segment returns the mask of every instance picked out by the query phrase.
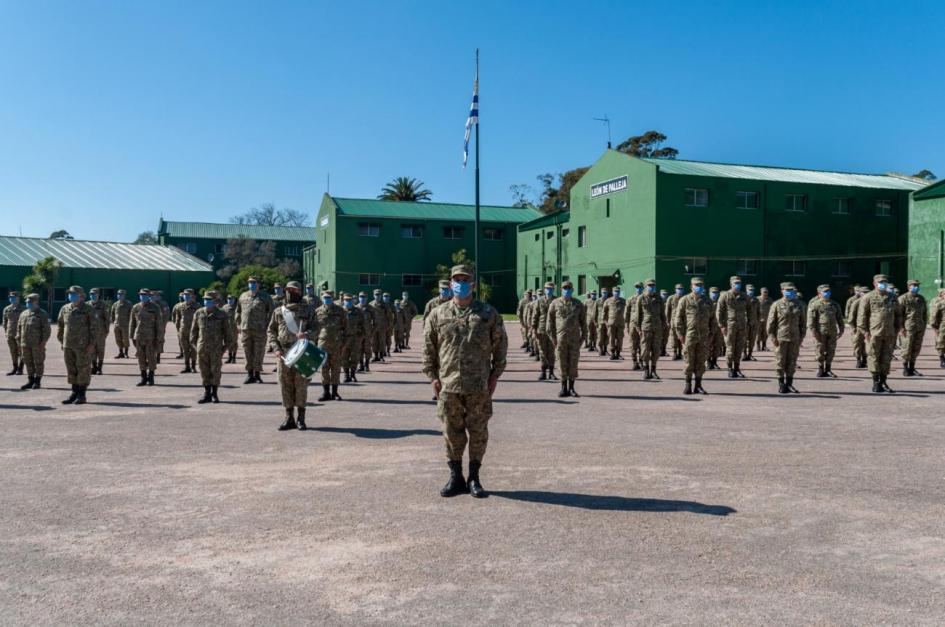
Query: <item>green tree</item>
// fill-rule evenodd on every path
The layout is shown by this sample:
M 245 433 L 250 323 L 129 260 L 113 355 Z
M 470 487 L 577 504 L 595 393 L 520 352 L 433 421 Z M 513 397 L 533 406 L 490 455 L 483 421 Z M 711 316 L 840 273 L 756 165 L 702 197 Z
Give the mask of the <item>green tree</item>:
M 51 256 L 48 256 L 36 263 L 32 269 L 32 273 L 25 278 L 23 282 L 23 289 L 26 294 L 32 293 L 43 294 L 45 293 L 47 297 L 47 310 L 51 315 L 54 299 L 54 288 L 56 280 L 63 266 L 62 262 Z
M 663 147 L 662 144 L 666 141 L 667 137 L 663 134 L 654 130 L 650 130 L 641 135 L 631 137 L 626 140 L 617 146 L 616 150 L 638 157 L 646 157 L 674 159 L 678 154 L 678 150 L 671 147 Z
M 460 249 L 451 254 L 451 262 L 449 265 L 439 264 L 436 267 L 437 283 L 433 291 L 434 296 L 439 294 L 438 280 L 451 280 L 450 272 L 453 266 L 463 264 L 472 266 L 477 275 L 476 280 L 479 292 L 479 299 L 486 302 L 491 298 L 492 288 L 483 277 L 479 277 L 476 268 L 476 264 L 468 258 L 466 249 Z
M 570 207 L 570 193 L 572 188 L 589 169 L 589 167 L 580 167 L 555 175 L 548 173 L 537 176 L 540 186 L 535 204 L 542 213 L 548 214 L 566 210 Z M 520 185 L 510 188 L 517 201 L 527 200 L 527 193 L 534 190 L 528 185 Z M 528 202 L 524 205 L 518 204 L 515 206 L 527 206 Z
M 912 175 L 912 177 L 921 179 L 927 181 L 931 182 L 937 180 L 937 178 L 933 172 L 927 169 L 923 169 L 918 172 Z
M 157 234 L 153 231 L 145 231 L 140 233 L 139 233 L 133 244 L 159 244 Z
M 52 232 L 48 238 L 49 239 L 59 239 L 70 240 L 74 239 L 69 233 L 68 231 L 64 230 L 57 230 Z
M 410 177 L 398 177 L 383 187 L 381 193 L 377 197 L 378 199 L 392 201 L 429 201 L 432 195 L 431 191 L 423 187 L 424 183 L 417 179 Z
M 259 279 L 261 288 L 271 292 L 275 283 L 284 283 L 288 280 L 285 275 L 275 268 L 258 265 L 249 265 L 241 268 L 230 278 L 227 284 L 227 293 L 237 296 L 247 289 L 247 284 L 249 276 L 254 276 Z

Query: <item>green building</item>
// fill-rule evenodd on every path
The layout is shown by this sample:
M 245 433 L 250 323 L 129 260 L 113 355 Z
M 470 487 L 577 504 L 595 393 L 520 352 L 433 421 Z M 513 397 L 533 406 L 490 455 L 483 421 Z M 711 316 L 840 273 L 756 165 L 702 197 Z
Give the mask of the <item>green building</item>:
M 66 291 L 70 285 L 80 285 L 87 291 L 93 287 L 102 288 L 104 300 L 113 300 L 118 289 L 124 289 L 133 294 L 143 287 L 161 290 L 170 304 L 176 302 L 178 293 L 186 288 L 200 289 L 214 280 L 214 274 L 210 265 L 173 247 L 80 240 L 58 240 L 5 236 L 0 236 L 0 296 L 4 303 L 10 290 L 22 291 L 23 278 L 31 274 L 34 264 L 47 257 L 54 257 L 64 264 L 55 284 L 51 315 L 55 316 L 66 301 Z M 49 307 L 44 295 L 44 307 Z
M 909 258 L 909 278 L 917 278 L 924 286 L 927 294 L 943 287 L 943 277 L 945 277 L 945 179 L 913 192 L 910 199 L 908 252 Z
M 319 284 L 325 281 L 333 289 L 355 292 L 382 289 L 397 297 L 405 290 L 413 301 L 422 306 L 436 289 L 436 265 L 450 265 L 452 253 L 464 248 L 471 259 L 474 255 L 474 206 L 431 202 L 402 202 L 335 197 L 325 194 L 319 210 L 316 225 L 318 233 L 315 245 L 305 250 L 303 263 L 306 280 Z M 515 279 L 516 255 L 516 227 L 541 215 L 532 207 L 480 206 L 480 250 L 479 279 L 492 287 L 491 301 L 500 311 L 513 312 L 517 303 Z
M 301 266 L 303 248 L 315 241 L 316 229 L 312 227 L 267 226 L 220 223 L 186 222 L 167 221 L 160 219 L 157 234 L 159 243 L 166 246 L 173 246 L 210 263 L 215 271 L 226 265 L 224 250 L 228 240 L 238 238 L 252 239 L 261 244 L 270 241 L 276 244 L 276 259 L 295 259 Z
M 820 283 L 831 283 L 838 294 L 854 283 L 869 282 L 876 272 L 887 272 L 899 286 L 906 282 L 910 192 L 923 186 L 915 179 L 893 175 L 860 174 L 634 157 L 609 149 L 572 188 L 569 212 L 524 223 L 518 229 L 517 291 L 552 281 L 572 280 L 580 293 L 621 284 L 626 286 L 652 276 L 666 289 L 697 276 L 705 277 L 708 284 L 727 289 L 729 276 L 736 274 L 759 287 L 766 286 L 776 292 L 781 280 L 793 280 L 805 294 L 813 294 Z

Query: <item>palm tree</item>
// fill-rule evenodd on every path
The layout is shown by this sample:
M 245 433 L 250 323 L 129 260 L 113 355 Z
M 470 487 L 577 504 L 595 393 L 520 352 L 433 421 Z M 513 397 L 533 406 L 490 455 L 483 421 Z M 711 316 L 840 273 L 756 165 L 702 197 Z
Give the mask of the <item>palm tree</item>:
M 384 186 L 381 193 L 377 198 L 382 200 L 395 201 L 428 201 L 431 199 L 432 191 L 423 188 L 424 183 L 417 179 L 410 177 L 398 177 L 393 181 Z

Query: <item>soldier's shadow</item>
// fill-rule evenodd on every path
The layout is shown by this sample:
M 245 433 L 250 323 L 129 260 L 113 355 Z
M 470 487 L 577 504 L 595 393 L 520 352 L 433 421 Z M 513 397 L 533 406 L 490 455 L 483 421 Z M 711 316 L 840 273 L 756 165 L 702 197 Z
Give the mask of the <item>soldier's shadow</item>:
M 523 490 L 525 491 L 490 491 L 491 496 L 513 500 L 593 510 L 653 512 L 685 512 L 718 516 L 724 516 L 738 512 L 734 508 L 722 505 L 709 505 L 691 501 L 657 499 L 558 492 Z
M 334 433 L 345 433 L 353 435 L 356 437 L 370 439 L 394 439 L 420 435 L 435 436 L 441 436 L 442 432 L 429 429 L 393 429 L 344 427 L 310 427 L 307 431 L 314 431 Z
M 51 406 L 41 405 L 9 404 L 0 404 L 0 410 L 25 410 L 27 409 L 35 411 L 46 411 L 55 409 Z

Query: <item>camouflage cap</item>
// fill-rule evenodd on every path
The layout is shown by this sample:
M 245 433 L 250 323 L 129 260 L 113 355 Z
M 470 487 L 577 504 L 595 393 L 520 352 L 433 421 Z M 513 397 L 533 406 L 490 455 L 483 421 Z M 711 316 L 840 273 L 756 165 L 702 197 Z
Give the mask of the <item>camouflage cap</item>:
M 9 296 L 19 296 L 19 292 L 15 290 L 10 290 L 8 293 Z
M 99 288 L 95 287 L 90 289 L 89 294 L 99 294 L 100 290 Z
M 746 289 L 754 289 L 755 286 L 752 284 L 747 284 L 746 287 Z
M 379 289 L 374 289 L 373 292 L 374 295 L 377 296 L 382 294 L 382 291 L 378 288 Z
M 692 277 L 690 281 L 691 286 L 692 285 L 700 285 L 704 284 L 704 280 L 702 278 L 698 277 Z
M 883 282 L 888 282 L 889 280 L 887 275 L 885 274 L 877 274 L 873 276 L 873 281 L 874 283 Z
M 730 277 L 730 283 L 741 282 L 742 280 L 741 276 L 734 275 Z
M 714 287 L 710 287 L 710 293 L 717 293 L 720 291 L 718 287 L 712 286 Z
M 916 279 L 911 279 L 907 281 L 907 285 L 911 286 L 914 285 L 920 285 L 920 281 Z
M 366 297 L 368 296 L 367 292 L 363 291 L 360 291 L 358 294 L 359 297 L 364 296 L 362 297 Z
M 643 282 L 639 282 L 639 281 L 634 284 L 635 289 L 636 288 L 641 288 L 644 286 Z
M 117 294 L 125 294 L 127 293 L 125 289 L 119 289 L 118 291 L 117 289 Z
M 796 289 L 795 284 L 792 282 L 783 282 L 779 285 L 781 290 Z
M 254 276 L 249 276 L 247 279 L 248 283 L 250 281 L 254 281 L 259 282 L 259 281 L 258 277 Z
M 334 292 L 331 290 L 322 290 L 321 295 L 323 297 L 335 298 L 334 297 Z
M 140 288 L 138 292 L 139 295 L 150 295 L 153 293 L 147 288 Z
M 451 277 L 460 276 L 466 276 L 472 279 L 475 277 L 475 272 L 471 265 L 465 264 L 460 264 L 452 267 L 450 274 Z
M 288 289 L 291 289 L 301 291 L 302 287 L 300 282 L 298 281 L 290 281 L 284 286 Z M 280 286 L 282 285 L 280 284 L 276 284 Z
M 390 293 L 388 292 L 383 292 L 383 296 L 390 297 Z
M 760 291 L 763 292 L 767 293 L 769 291 L 768 288 L 763 286 L 764 287 L 761 287 Z
M 450 288 L 451 287 L 450 282 L 449 280 L 440 280 L 438 283 L 439 288 L 444 289 Z
M 397 299 L 396 298 L 394 302 L 395 306 L 400 306 L 403 300 Z
M 203 294 L 203 299 L 209 299 L 218 300 L 220 297 L 220 293 L 216 290 L 206 290 Z
M 674 285 L 675 289 L 684 289 L 685 287 L 683 284 L 679 283 L 678 283 Z
M 275 284 L 274 282 L 274 287 L 284 287 L 282 283 L 280 282 L 276 282 Z M 298 283 L 297 281 L 293 281 L 294 283 Z M 300 284 L 300 288 L 301 290 L 301 286 Z
M 40 299 L 40 295 L 36 293 L 31 293 L 26 296 L 27 301 L 28 300 L 33 300 L 37 301 Z
M 341 294 L 342 299 L 345 300 L 353 300 L 354 297 L 352 293 L 346 292 L 345 292 Z
M 525 293 L 526 295 L 531 294 L 533 293 L 531 289 L 529 289 L 525 291 Z
M 544 288 L 547 289 L 553 289 L 555 288 L 555 284 L 553 282 L 549 281 L 544 284 Z
M 573 289 L 573 283 L 569 280 L 564 280 L 561 285 L 562 289 Z
M 314 284 L 310 282 L 308 283 L 306 283 L 305 287 L 308 288 L 314 288 Z
M 649 278 L 644 281 L 645 285 L 649 286 L 651 285 L 655 286 L 656 284 L 656 280 L 652 278 Z
M 183 293 L 190 294 L 194 294 L 196 293 L 194 289 L 190 288 L 187 288 L 183 290 Z
M 817 290 L 820 292 L 831 290 L 831 286 L 828 284 L 822 284 L 817 287 Z
M 84 289 L 81 286 L 75 285 L 68 287 L 67 293 L 74 293 L 83 296 L 85 295 Z

